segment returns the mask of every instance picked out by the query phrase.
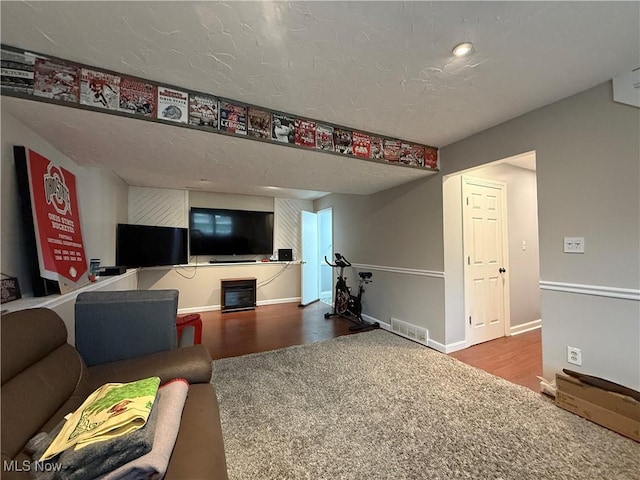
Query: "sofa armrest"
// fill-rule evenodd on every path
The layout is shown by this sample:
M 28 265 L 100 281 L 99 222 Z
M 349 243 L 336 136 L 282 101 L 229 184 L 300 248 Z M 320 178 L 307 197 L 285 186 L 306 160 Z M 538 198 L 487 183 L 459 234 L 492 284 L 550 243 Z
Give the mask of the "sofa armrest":
M 184 378 L 191 384 L 210 382 L 212 370 L 212 360 L 207 348 L 202 345 L 196 345 L 139 357 L 96 365 L 88 368 L 88 380 L 92 390 L 106 383 L 120 382 L 128 382 L 152 376 L 159 376 L 162 383 L 175 378 Z

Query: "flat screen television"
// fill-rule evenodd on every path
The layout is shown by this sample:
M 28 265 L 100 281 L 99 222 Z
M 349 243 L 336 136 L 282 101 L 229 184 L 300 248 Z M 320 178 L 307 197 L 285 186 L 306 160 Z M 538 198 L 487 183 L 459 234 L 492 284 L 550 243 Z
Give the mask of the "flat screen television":
M 269 255 L 273 253 L 273 224 L 274 216 L 273 212 L 199 208 L 190 208 L 189 225 L 190 255 Z
M 116 265 L 130 268 L 184 264 L 188 263 L 188 230 L 184 228 L 154 226 L 127 224 L 118 224 L 116 239 Z

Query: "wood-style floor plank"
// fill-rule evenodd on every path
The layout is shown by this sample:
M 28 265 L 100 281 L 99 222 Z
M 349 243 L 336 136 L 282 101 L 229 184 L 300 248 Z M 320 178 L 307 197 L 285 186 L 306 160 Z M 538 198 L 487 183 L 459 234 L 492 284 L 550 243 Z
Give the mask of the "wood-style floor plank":
M 537 377 L 542 375 L 542 357 L 541 330 L 537 329 L 526 333 L 508 337 L 504 337 L 467 348 L 449 355 L 463 362 L 481 369 L 514 383 L 525 386 L 537 392 L 541 391 L 539 387 L 540 381 Z
M 324 314 L 332 309 L 320 301 L 303 308 L 294 303 L 260 306 L 253 310 L 223 313 L 219 311 L 204 312 L 200 313 L 203 324 L 203 344 L 209 348 L 212 358 L 219 359 L 327 340 L 343 335 L 353 334 L 348 329 L 352 324 L 345 319 L 337 318 L 324 319 Z M 541 333 L 540 329 L 511 337 L 505 337 L 468 348 L 451 354 L 454 358 L 517 384 L 523 385 L 539 393 L 539 380 L 535 377 L 542 374 L 541 345 Z
M 317 302 L 305 307 L 300 307 L 293 303 L 259 306 L 254 310 L 222 313 L 221 311 L 204 312 L 200 314 L 203 324 L 203 342 L 209 349 L 213 359 L 237 356 L 327 340 L 343 335 L 352 334 L 348 329 L 351 323 L 344 319 L 336 318 L 324 319 L 324 313 L 332 310 L 330 306 Z

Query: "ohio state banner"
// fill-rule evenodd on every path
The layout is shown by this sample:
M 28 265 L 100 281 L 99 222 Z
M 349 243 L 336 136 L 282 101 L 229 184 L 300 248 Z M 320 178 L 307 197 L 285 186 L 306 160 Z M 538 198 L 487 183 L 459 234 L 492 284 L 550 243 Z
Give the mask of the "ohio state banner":
M 54 164 L 43 156 L 29 149 L 25 149 L 28 172 L 31 202 L 41 277 L 59 282 L 61 293 L 65 293 L 88 283 L 88 267 L 84 250 L 77 196 L 75 175 L 65 169 Z

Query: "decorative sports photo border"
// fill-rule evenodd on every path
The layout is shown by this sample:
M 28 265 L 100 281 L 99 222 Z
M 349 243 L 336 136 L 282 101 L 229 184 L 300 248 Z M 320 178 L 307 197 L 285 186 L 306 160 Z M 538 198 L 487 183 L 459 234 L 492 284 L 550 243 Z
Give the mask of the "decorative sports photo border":
M 438 171 L 438 148 L 375 134 L 249 104 L 203 92 L 198 92 L 73 62 L 2 44 L 0 48 L 1 68 L 0 94 L 83 109 L 179 126 L 304 149 L 415 168 Z

